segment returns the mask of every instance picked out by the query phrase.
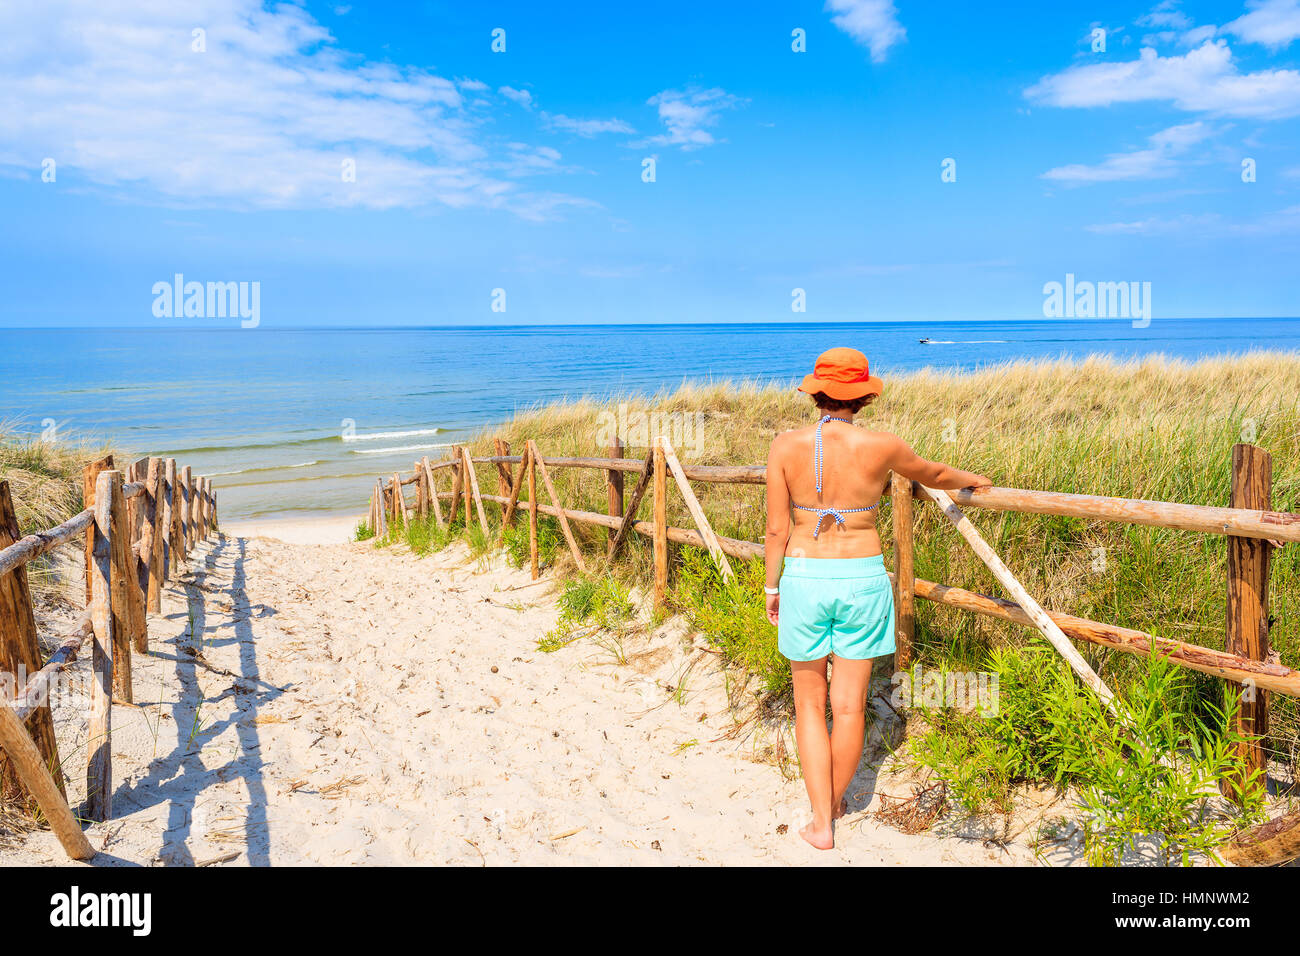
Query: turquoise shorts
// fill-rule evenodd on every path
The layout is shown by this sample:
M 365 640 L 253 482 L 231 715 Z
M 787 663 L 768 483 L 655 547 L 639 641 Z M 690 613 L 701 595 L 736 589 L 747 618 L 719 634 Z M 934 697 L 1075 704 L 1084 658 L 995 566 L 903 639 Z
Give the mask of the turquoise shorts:
M 785 557 L 783 573 L 779 583 L 778 647 L 781 653 L 791 661 L 814 661 L 832 654 L 838 658 L 865 660 L 893 653 L 895 618 L 892 586 L 881 555 L 864 558 L 834 559 Z

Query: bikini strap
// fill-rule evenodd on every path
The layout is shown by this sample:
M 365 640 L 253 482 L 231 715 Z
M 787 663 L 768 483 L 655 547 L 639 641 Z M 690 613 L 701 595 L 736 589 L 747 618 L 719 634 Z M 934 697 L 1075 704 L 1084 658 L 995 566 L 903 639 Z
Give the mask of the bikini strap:
M 814 453 L 814 471 L 816 492 L 820 495 L 823 490 L 823 447 L 822 426 L 829 421 L 838 421 L 851 424 L 851 420 L 826 415 L 821 418 L 817 424 L 816 429 Z

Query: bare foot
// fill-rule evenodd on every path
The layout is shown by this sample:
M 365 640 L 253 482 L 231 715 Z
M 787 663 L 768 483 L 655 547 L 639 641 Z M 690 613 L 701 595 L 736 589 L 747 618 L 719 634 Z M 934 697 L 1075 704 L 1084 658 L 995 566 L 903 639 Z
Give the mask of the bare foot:
M 844 816 L 848 811 L 847 798 L 842 799 L 837 809 L 833 813 L 832 820 L 836 820 Z
M 802 838 L 815 848 L 823 850 L 828 850 L 834 847 L 833 831 L 829 823 L 824 829 L 816 829 L 812 821 L 798 831 Z

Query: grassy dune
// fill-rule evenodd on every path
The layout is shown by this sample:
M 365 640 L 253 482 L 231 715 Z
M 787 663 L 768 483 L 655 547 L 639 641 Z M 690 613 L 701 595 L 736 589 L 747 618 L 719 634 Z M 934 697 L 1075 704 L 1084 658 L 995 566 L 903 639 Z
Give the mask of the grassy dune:
M 860 423 L 900 434 L 921 454 L 986 474 L 1004 486 L 1217 505 L 1229 503 L 1231 445 L 1248 438 L 1273 453 L 1274 509 L 1300 511 L 1300 355 L 1259 352 L 1241 357 L 1188 363 L 1155 357 L 1139 361 L 1017 362 L 970 374 L 929 370 L 887 379 L 884 396 L 860 416 Z M 973 521 L 1044 606 L 1214 648 L 1224 647 L 1226 544 L 1222 537 L 1065 518 L 974 511 Z M 682 459 L 701 464 L 761 463 L 773 434 L 811 421 L 814 412 L 807 397 L 783 386 L 687 385 L 649 399 L 614 397 L 529 409 L 471 443 L 474 455 L 492 454 L 491 437 L 505 437 L 516 451 L 531 437 L 546 456 L 599 454 L 620 402 L 631 412 L 677 413 L 699 423 L 697 448 L 678 446 Z M 759 567 L 743 570 L 749 590 L 721 597 L 706 565 L 685 549 L 672 549 L 673 582 L 678 602 L 724 650 L 781 694 L 786 679 L 772 629 L 762 617 Z M 1032 635 L 1027 629 L 918 602 L 918 653 L 924 664 L 976 670 L 987 666 L 990 650 L 1024 645 Z M 917 575 L 986 593 L 1001 593 L 988 571 L 934 509 L 921 507 L 917 518 Z M 1274 551 L 1272 583 L 1273 644 L 1286 664 L 1300 665 L 1299 548 Z M 764 525 L 761 487 L 696 484 L 696 490 L 718 533 L 758 542 Z M 552 474 L 562 499 L 568 506 L 604 512 L 607 496 L 603 472 L 568 468 Z M 1269 745 L 1276 757 L 1294 764 L 1300 720 L 1294 700 L 1276 695 Z M 1120 688 L 1148 678 L 1139 659 L 1086 645 L 1081 649 L 1104 678 Z M 1193 716 L 1222 701 L 1222 682 L 1182 671 L 1173 705 Z M 649 564 L 649 544 L 640 538 L 614 576 L 644 584 Z M 671 525 L 692 526 L 680 496 L 670 488 Z M 603 549 L 605 530 L 577 525 L 574 530 L 594 551 Z M 887 508 L 880 522 L 888 554 L 891 522 Z M 561 545 L 554 560 L 568 561 Z
M 16 438 L 0 423 L 0 480 L 8 481 L 21 532 L 25 534 L 47 529 L 83 510 L 82 469 L 91 461 L 111 453 L 111 449 L 83 444 L 63 444 Z M 38 596 L 51 596 L 58 591 L 58 583 L 51 574 L 49 560 L 40 560 L 28 566 L 32 588 Z

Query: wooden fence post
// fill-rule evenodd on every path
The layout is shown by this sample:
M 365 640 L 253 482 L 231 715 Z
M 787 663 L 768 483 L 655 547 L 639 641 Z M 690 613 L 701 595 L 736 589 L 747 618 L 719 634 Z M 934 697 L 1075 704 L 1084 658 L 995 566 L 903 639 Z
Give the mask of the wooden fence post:
M 87 786 L 86 809 L 90 819 L 102 821 L 111 817 L 112 789 L 111 752 L 111 708 L 114 673 L 115 628 L 117 624 L 112 608 L 112 544 L 113 526 L 111 505 L 114 471 L 102 472 L 96 484 L 95 520 L 91 530 L 93 534 L 92 557 L 92 644 L 91 707 L 87 743 Z
M 624 509 L 624 479 L 622 471 L 614 469 L 607 470 L 608 514 L 613 517 L 621 517 Z M 621 437 L 616 435 L 612 440 L 608 449 L 608 458 L 623 458 L 623 443 Z M 614 540 L 618 529 L 610 528 L 607 532 L 608 547 L 611 554 Z
M 391 478 L 393 519 L 394 529 L 405 528 L 407 523 L 405 503 L 400 476 L 396 471 Z
M 416 493 L 415 511 L 417 519 L 423 521 L 428 514 L 427 490 L 421 460 L 416 460 L 413 464 L 414 473 L 416 477 L 415 487 Z
M 0 665 L 6 674 L 13 675 L 15 691 L 21 690 L 43 664 L 25 565 L 0 577 Z M 60 794 L 64 794 L 62 774 L 50 707 L 45 702 L 25 722 L 24 735 L 29 733 L 44 766 L 53 769 L 55 784 Z M 37 796 L 23 781 L 22 769 L 8 751 L 0 752 L 0 798 L 7 802 L 28 802 Z M 8 481 L 0 480 L 0 550 L 17 542 L 21 535 Z
M 187 523 L 187 540 L 186 547 L 187 553 L 193 550 L 200 540 L 198 524 L 199 510 L 199 480 L 188 465 L 186 469 L 187 477 L 188 503 L 186 515 Z
M 497 462 L 498 484 L 498 496 L 507 497 L 510 493 L 512 484 L 510 466 L 504 462 Z M 498 457 L 508 457 L 510 453 L 510 444 L 502 439 L 494 437 L 494 448 Z
M 653 552 L 654 560 L 654 596 L 653 605 L 656 610 L 662 610 L 666 605 L 667 581 L 667 499 L 667 470 L 664 450 L 657 435 L 654 440 L 653 485 L 654 523 Z
M 180 558 L 188 563 L 189 556 L 190 524 L 190 504 L 192 467 L 187 465 L 180 469 L 177 482 L 178 488 L 177 504 L 174 510 L 177 515 L 177 531 L 178 539 L 177 544 Z
M 378 527 L 375 534 L 379 537 L 386 537 L 388 532 L 387 526 L 386 513 L 385 494 L 381 479 L 377 478 L 375 487 L 376 505 L 376 509 L 378 520 Z
M 426 455 L 422 460 L 422 466 L 429 499 L 429 504 L 433 511 L 436 523 L 439 528 L 445 527 L 434 476 L 428 457 Z
M 86 508 L 94 508 L 97 483 L 97 477 L 100 472 L 113 468 L 113 455 L 108 455 L 85 466 L 83 470 L 83 503 Z M 88 529 L 85 547 L 86 591 L 86 602 L 88 607 L 91 601 L 91 568 L 93 561 L 92 551 L 93 547 L 93 529 Z
M 464 479 L 463 463 L 460 445 L 453 445 L 452 452 L 455 462 L 451 502 L 447 519 L 448 527 L 453 525 L 458 511 Z M 467 501 L 466 512 L 466 525 L 469 525 L 469 509 Z
M 532 452 L 532 443 L 530 439 L 527 444 L 527 479 L 529 495 L 529 533 L 531 578 L 535 581 L 539 576 L 538 527 L 538 505 L 535 474 L 535 456 Z
M 895 588 L 895 672 L 905 672 L 912 664 L 915 632 L 914 512 L 912 480 L 893 472 L 891 483 L 894 540 Z
M 179 566 L 179 557 L 176 532 L 179 495 L 177 487 L 178 475 L 175 458 L 167 458 L 164 463 L 165 494 L 164 498 L 165 556 L 163 582 L 167 581 Z
M 1227 543 L 1228 570 L 1227 585 L 1227 652 L 1256 660 L 1266 660 L 1270 651 L 1268 605 L 1271 544 L 1265 540 L 1229 535 Z M 1237 443 L 1232 448 L 1232 468 L 1231 507 L 1254 510 L 1271 510 L 1271 455 L 1253 444 Z M 1253 787 L 1264 787 L 1267 764 L 1263 743 L 1268 730 L 1268 692 L 1251 685 L 1244 685 L 1236 729 L 1248 739 L 1240 745 L 1239 752 L 1243 759 L 1245 776 L 1260 771 Z M 1240 801 L 1244 798 L 1244 778 L 1224 779 L 1221 786 L 1224 794 Z
M 161 589 L 166 577 L 166 541 L 165 466 L 161 458 L 149 458 L 147 480 L 152 490 L 152 527 L 150 533 L 150 555 L 146 588 L 146 611 L 150 613 L 161 613 Z
M 116 698 L 127 703 L 133 703 L 131 645 L 137 632 L 136 607 L 132 599 L 132 591 L 137 588 L 138 580 L 130 561 L 129 528 L 122 490 L 123 478 L 121 471 L 111 470 L 100 474 L 106 476 L 110 496 L 107 502 L 110 513 L 111 574 L 110 579 L 111 611 L 113 619 L 113 692 Z M 97 495 L 105 486 L 104 480 L 97 483 Z M 143 610 L 142 601 L 139 610 Z

